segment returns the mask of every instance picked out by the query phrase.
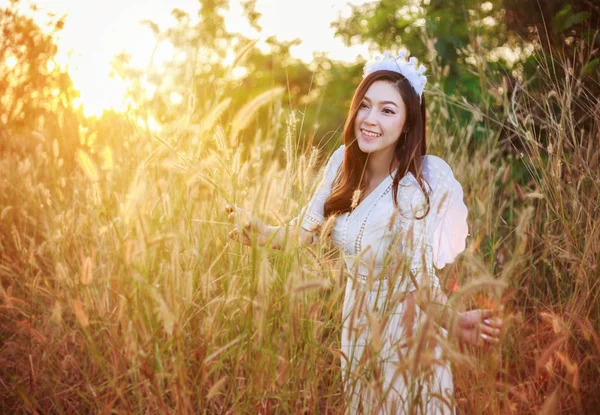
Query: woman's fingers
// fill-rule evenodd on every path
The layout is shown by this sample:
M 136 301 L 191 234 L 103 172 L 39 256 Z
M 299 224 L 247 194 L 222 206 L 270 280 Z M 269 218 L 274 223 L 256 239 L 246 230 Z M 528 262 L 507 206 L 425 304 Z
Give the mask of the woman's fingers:
M 483 321 L 484 325 L 494 328 L 501 328 L 503 325 L 503 319 L 499 317 L 494 317 L 496 318 L 485 318 Z
M 225 209 L 228 214 L 227 218 L 231 221 L 235 221 L 236 217 L 238 217 L 243 220 L 246 225 L 251 222 L 252 216 L 251 212 L 245 209 L 240 208 L 234 205 L 226 205 Z
M 479 325 L 480 330 L 481 334 L 481 338 L 485 341 L 489 343 L 498 343 L 501 330 L 503 326 L 503 319 L 499 317 L 492 317 L 491 315 L 487 315 L 484 319 L 482 324 Z
M 483 344 L 491 344 L 495 345 L 500 343 L 500 336 L 504 323 L 504 319 L 498 316 L 500 310 L 478 309 L 461 313 L 460 323 L 463 331 L 462 335 L 465 342 L 479 347 Z
M 238 207 L 234 204 L 225 204 L 225 210 L 228 214 L 226 219 L 232 223 L 237 223 L 241 220 L 241 225 L 242 232 L 238 228 L 239 224 L 233 229 L 228 233 L 228 237 L 246 245 L 250 245 L 251 240 L 248 231 L 250 231 L 252 226 L 249 219 L 249 212 L 244 209 Z
M 245 230 L 241 234 L 238 229 L 239 228 L 235 228 L 228 233 L 228 237 L 232 239 L 239 239 L 239 242 L 246 245 L 250 245 L 250 239 Z
M 480 330 L 482 334 L 486 334 L 486 335 L 494 337 L 498 337 L 500 334 L 500 329 L 491 327 L 484 324 L 480 324 Z
M 484 333 L 481 333 L 480 336 L 485 342 L 493 344 L 498 344 L 499 342 L 499 341 L 498 337 L 491 336 Z
M 245 210 L 235 205 L 231 205 L 227 204 L 225 207 L 225 211 L 230 214 L 242 213 Z
M 248 225 L 248 221 L 246 212 L 239 208 L 234 206 L 227 205 L 226 208 L 226 212 L 228 212 L 227 219 L 231 222 L 236 222 L 238 216 L 240 218 L 244 221 L 244 225 Z
M 492 318 L 488 318 L 484 319 L 482 324 L 479 324 L 480 337 L 484 342 L 492 344 L 498 344 L 500 341 L 499 336 L 500 336 L 503 320 L 499 317 Z

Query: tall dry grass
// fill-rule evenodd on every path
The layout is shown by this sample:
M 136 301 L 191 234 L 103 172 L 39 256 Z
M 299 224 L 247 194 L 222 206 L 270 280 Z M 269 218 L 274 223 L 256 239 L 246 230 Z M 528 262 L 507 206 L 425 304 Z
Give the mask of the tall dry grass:
M 318 181 L 322 157 L 316 149 L 295 149 L 296 119 L 290 115 L 282 138 L 275 128 L 256 133 L 253 144 L 245 149 L 207 113 L 205 125 L 179 127 L 201 132 L 192 140 L 134 130 L 97 140 L 87 137 L 77 155 L 78 169 L 69 172 L 52 137 L 40 137 L 34 151 L 24 156 L 5 153 L 0 161 L 0 410 L 4 413 L 32 412 L 43 413 L 340 413 L 344 406 L 340 365 L 341 304 L 346 278 L 340 256 L 324 241 L 310 248 L 277 250 L 258 246 L 244 247 L 227 239 L 226 203 L 243 204 L 270 224 L 284 223 L 299 213 Z M 509 139 L 492 119 L 486 144 L 467 150 L 483 113 L 472 107 L 473 121 L 459 126 L 448 110 L 454 105 L 447 97 L 431 96 L 431 151 L 446 158 L 464 187 L 471 231 L 466 252 L 455 265 L 439 273 L 442 280 L 458 288 L 449 301 L 458 308 L 504 304 L 512 318 L 500 347 L 459 351 L 451 342 L 444 347 L 453 363 L 459 409 L 465 413 L 591 413 L 598 405 L 600 342 L 598 334 L 598 265 L 599 253 L 598 101 L 587 97 L 594 107 L 585 107 L 586 130 L 575 116 L 582 86 L 575 78 L 547 74 L 554 82 L 543 96 L 530 96 L 526 86 L 502 95 L 508 119 Z M 263 96 L 237 117 L 239 131 L 264 99 L 278 99 L 279 89 Z M 507 138 L 519 147 L 516 158 L 504 151 Z M 279 163 L 278 140 L 284 140 L 285 163 Z M 518 162 L 527 167 L 531 180 L 520 176 Z

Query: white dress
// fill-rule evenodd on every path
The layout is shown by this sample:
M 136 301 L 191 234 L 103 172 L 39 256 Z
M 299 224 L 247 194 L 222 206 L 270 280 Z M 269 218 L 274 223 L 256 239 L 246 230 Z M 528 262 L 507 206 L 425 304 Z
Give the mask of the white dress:
M 350 212 L 338 215 L 331 233 L 332 243 L 342 250 L 348 273 L 343 307 L 342 352 L 342 371 L 348 414 L 387 414 L 420 413 L 427 414 L 454 414 L 453 381 L 449 363 L 443 358 L 440 346 L 434 340 L 436 336 L 445 337 L 446 331 L 433 324 L 424 324 L 426 315 L 417 307 L 409 307 L 402 294 L 419 289 L 416 296 L 440 284 L 433 267 L 442 268 L 464 250 L 467 233 L 467 209 L 463 202 L 462 188 L 454 177 L 450 168 L 442 159 L 429 155 L 423 157 L 423 174 L 429 184 L 430 212 L 422 221 L 414 218 L 423 216 L 426 206 L 425 196 L 413 175 L 409 173 L 400 180 L 398 191 L 398 210 L 394 206 L 392 188 L 395 171 L 385 179 Z M 310 202 L 292 222 L 299 221 L 303 228 L 313 231 L 324 225 L 323 209 L 337 172 L 343 161 L 345 146 L 341 145 L 330 157 L 321 181 Z

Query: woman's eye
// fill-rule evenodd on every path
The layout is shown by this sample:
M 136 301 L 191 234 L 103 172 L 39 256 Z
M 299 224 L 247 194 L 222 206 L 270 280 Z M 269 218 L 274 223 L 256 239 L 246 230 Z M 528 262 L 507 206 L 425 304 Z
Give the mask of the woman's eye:
M 365 108 L 368 106 L 364 103 L 361 103 L 359 106 L 359 108 Z
M 392 115 L 396 113 L 393 110 L 386 108 L 382 111 L 387 114 L 392 114 Z

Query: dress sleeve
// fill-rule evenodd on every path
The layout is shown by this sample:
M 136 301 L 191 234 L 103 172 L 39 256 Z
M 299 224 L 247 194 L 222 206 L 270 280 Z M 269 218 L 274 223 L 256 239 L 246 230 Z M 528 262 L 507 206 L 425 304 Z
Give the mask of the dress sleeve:
M 431 188 L 430 195 L 431 210 L 429 216 L 428 238 L 432 245 L 433 263 L 437 269 L 442 269 L 445 265 L 453 262 L 459 254 L 466 249 L 466 239 L 469 233 L 468 220 L 468 209 L 464 202 L 464 193 L 461 185 L 455 177 L 451 168 L 443 159 L 433 155 L 425 155 L 423 159 L 423 167 L 422 174 Z
M 410 185 L 399 189 L 398 202 L 399 210 L 394 223 L 395 231 L 400 233 L 400 242 L 397 246 L 398 252 L 395 253 L 404 261 L 401 269 L 406 272 L 399 279 L 400 285 L 399 290 L 403 292 L 424 288 L 441 287 L 433 265 L 433 252 L 428 230 L 429 220 L 429 214 L 423 218 L 427 208 L 427 200 L 421 188 L 411 174 L 411 181 Z
M 426 281 L 429 287 L 439 286 L 439 280 L 435 273 L 435 269 L 442 269 L 445 265 L 453 262 L 460 253 L 464 251 L 468 234 L 468 210 L 463 200 L 464 196 L 462 186 L 455 177 L 449 165 L 439 157 L 427 154 L 423 159 L 423 167 L 422 172 L 428 192 L 430 209 L 426 217 L 418 220 L 426 211 L 427 205 L 426 197 L 413 175 L 409 174 L 407 186 L 398 191 L 398 203 L 400 211 L 395 222 L 397 231 L 401 233 L 398 255 L 408 261 L 409 267 L 405 266 L 404 270 L 409 268 L 411 272 L 403 278 L 405 285 L 403 289 L 409 291 L 422 287 Z
M 324 219 L 324 205 L 327 199 L 330 194 L 332 185 L 338 170 L 343 161 L 345 146 L 341 145 L 330 157 L 327 163 L 319 185 L 307 205 L 303 207 L 299 215 L 290 221 L 291 225 L 299 221 L 301 227 L 309 231 L 313 232 L 322 226 Z M 316 231 L 312 243 L 316 242 Z

